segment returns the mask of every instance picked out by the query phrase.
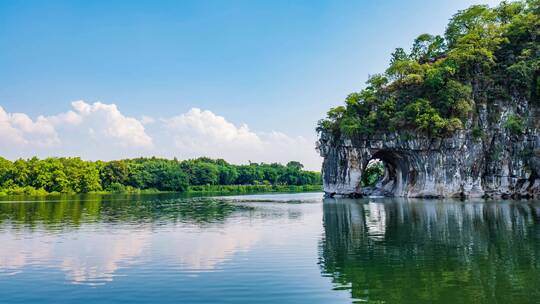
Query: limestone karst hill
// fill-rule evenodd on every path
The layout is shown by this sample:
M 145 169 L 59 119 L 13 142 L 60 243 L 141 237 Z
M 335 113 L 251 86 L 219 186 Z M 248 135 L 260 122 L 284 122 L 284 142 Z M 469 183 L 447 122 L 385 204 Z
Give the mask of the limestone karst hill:
M 504 2 L 499 7 L 473 6 L 454 15 L 448 25 L 444 36 L 420 35 L 409 52 L 399 48 L 393 53 L 389 67 L 384 73 L 370 77 L 364 90 L 348 95 L 344 105 L 330 110 L 327 117 L 319 122 L 317 129 L 319 133 L 318 149 L 324 158 L 323 169 L 324 190 L 329 195 L 342 195 L 353 196 L 365 194 L 412 197 L 495 196 L 534 197 L 540 194 L 540 0 Z M 385 166 L 385 176 L 372 188 L 362 188 L 360 182 L 363 172 L 373 159 L 382 160 Z

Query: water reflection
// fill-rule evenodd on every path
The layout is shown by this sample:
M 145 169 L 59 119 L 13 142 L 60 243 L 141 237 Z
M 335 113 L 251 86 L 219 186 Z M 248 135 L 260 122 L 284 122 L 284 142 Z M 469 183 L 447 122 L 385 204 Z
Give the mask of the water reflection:
M 236 216 L 252 212 L 252 207 L 209 198 L 181 199 L 154 198 L 149 196 L 143 198 L 98 196 L 72 198 L 68 200 L 33 202 L 0 203 L 0 275 L 14 275 L 29 267 L 51 267 L 61 269 L 69 283 L 99 285 L 112 281 L 119 270 L 151 259 L 151 255 L 160 255 L 160 260 L 179 270 L 202 271 L 212 270 L 237 252 L 249 249 L 259 239 L 257 230 L 249 230 L 242 221 L 227 221 Z
M 18 229 L 23 228 L 32 230 L 36 227 L 52 231 L 59 229 L 72 229 L 84 224 L 100 222 L 111 223 L 118 223 L 134 225 L 148 223 L 188 223 L 201 226 L 223 222 L 233 211 L 241 209 L 249 209 L 249 207 L 230 204 L 223 200 L 218 200 L 207 198 L 177 198 L 161 195 L 131 196 L 114 196 L 88 195 L 86 196 L 75 196 L 57 200 L 51 200 L 16 202 L 0 202 L 0 229 L 4 229 L 9 226 Z
M 488 303 L 531 303 L 540 298 L 540 204 L 531 202 L 482 202 L 395 200 L 326 200 L 321 204 L 321 194 L 217 198 L 178 198 L 166 196 L 91 196 L 40 202 L 0 203 L 0 303 L 33 303 L 41 299 L 56 303 L 72 303 L 82 299 L 87 303 L 117 302 L 130 303 L 213 303 L 218 302 L 251 303 L 254 298 L 260 303 L 348 303 L 355 301 L 398 303 Z M 28 286 L 32 286 L 32 293 L 27 293 Z
M 327 199 L 323 206 L 324 235 L 320 248 L 320 261 L 323 274 L 331 277 L 337 289 L 348 289 L 355 300 L 391 303 L 532 303 L 537 301 L 540 291 L 540 207 L 539 203 L 493 202 L 426 201 L 416 200 L 386 199 L 370 200 Z

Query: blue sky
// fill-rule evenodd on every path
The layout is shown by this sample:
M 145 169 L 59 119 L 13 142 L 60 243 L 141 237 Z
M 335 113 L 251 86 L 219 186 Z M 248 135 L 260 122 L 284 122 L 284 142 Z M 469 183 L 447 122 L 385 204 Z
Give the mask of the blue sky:
M 129 157 L 136 154 L 191 157 L 198 153 L 218 155 L 197 147 L 185 152 L 180 145 L 198 145 L 184 140 L 197 120 L 204 116 L 214 121 L 219 130 L 220 118 L 236 127 L 232 132 L 240 134 L 243 123 L 253 134 L 263 137 L 274 132 L 295 140 L 301 137 L 310 145 L 309 149 L 291 152 L 290 157 L 302 158 L 303 153 L 312 153 L 315 123 L 329 108 L 340 104 L 348 93 L 362 88 L 368 75 L 383 71 L 388 63 L 389 55 L 396 47 L 409 48 L 414 38 L 421 33 L 442 33 L 448 20 L 456 11 L 478 3 L 495 4 L 499 1 L 361 1 L 20 1 L 0 0 L 0 105 L 11 122 L 12 129 L 0 129 L 0 146 L 11 147 L 6 156 L 11 158 L 36 154 L 42 156 L 78 153 L 87 158 Z M 95 153 L 93 141 L 103 141 L 99 136 L 78 144 L 72 139 L 64 139 L 66 132 L 78 138 L 100 133 L 99 127 L 82 124 L 86 130 L 75 132 L 56 121 L 52 126 L 57 147 L 32 146 L 32 141 L 39 135 L 26 134 L 28 128 L 13 114 L 22 113 L 33 122 L 32 128 L 44 129 L 37 125 L 38 116 L 53 117 L 72 110 L 81 115 L 70 103 L 80 100 L 91 106 L 98 101 L 106 105 L 115 104 L 121 116 L 141 121 L 145 132 L 153 139 L 153 150 L 140 151 L 125 144 L 110 154 Z M 261 155 L 239 155 L 239 150 L 223 157 L 235 162 L 256 161 L 284 161 L 288 154 L 283 147 L 279 159 Z M 182 134 L 168 133 L 154 121 L 168 122 L 183 115 Z M 14 149 L 6 134 L 19 126 L 24 146 Z M 182 141 L 169 154 L 162 151 L 173 149 L 161 144 L 179 136 Z M 312 169 L 317 167 L 318 157 L 309 154 L 304 160 Z M 108 109 L 97 106 L 90 113 L 107 112 L 101 119 L 110 121 Z M 67 145 L 70 140 L 73 146 L 89 145 L 88 149 Z M 113 135 L 107 146 L 116 144 Z M 209 132 L 203 131 L 192 135 L 202 136 Z M 87 119 L 99 119 L 87 113 Z M 189 112 L 198 107 L 202 112 Z

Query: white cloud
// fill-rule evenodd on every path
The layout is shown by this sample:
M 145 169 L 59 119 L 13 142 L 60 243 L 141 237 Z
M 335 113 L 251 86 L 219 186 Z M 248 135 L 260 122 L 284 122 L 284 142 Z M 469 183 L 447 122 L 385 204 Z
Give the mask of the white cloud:
M 57 114 L 59 115 L 51 116 L 47 117 L 47 120 L 51 122 L 54 125 L 59 125 L 63 124 L 76 125 L 80 124 L 82 121 L 82 116 L 78 114 L 73 111 L 68 111 L 68 112 Z
M 235 151 L 239 149 L 261 150 L 261 140 L 256 134 L 249 130 L 248 126 L 244 124 L 238 127 L 227 121 L 224 117 L 218 116 L 209 111 L 202 111 L 196 107 L 184 114 L 167 119 L 163 119 L 163 121 L 173 137 L 176 148 L 181 151 L 185 151 L 191 154 L 190 157 L 202 153 L 209 153 L 212 155 L 226 151 Z
M 1 147 L 13 144 L 18 145 L 25 145 L 32 144 L 36 146 L 49 146 L 58 143 L 59 141 L 57 134 L 53 125 L 45 117 L 40 116 L 34 121 L 27 115 L 23 113 L 7 113 L 0 105 L 0 142 L 2 143 Z
M 71 104 L 75 110 L 75 114 L 61 114 L 64 118 L 63 122 L 80 124 L 81 122 L 86 123 L 88 130 L 93 130 L 94 134 L 107 138 L 114 139 L 120 144 L 127 147 L 152 147 L 153 144 L 150 136 L 146 134 L 144 126 L 142 122 L 134 118 L 124 116 L 118 109 L 115 104 L 105 104 L 98 102 L 91 104 L 81 101 L 76 101 Z
M 293 160 L 299 160 L 312 169 L 318 169 L 320 165 L 320 160 L 314 148 L 314 144 L 303 137 L 292 137 L 283 133 L 274 131 L 268 133 L 251 131 L 245 123 L 237 126 L 218 115 L 208 110 L 204 111 L 194 107 L 186 113 L 167 119 L 162 120 L 174 141 L 175 149 L 185 158 L 201 156 L 207 156 L 217 158 L 222 158 L 235 163 L 244 163 L 248 161 L 263 162 L 279 162 L 283 163 Z
M 38 156 L 42 157 L 51 156 L 80 156 L 87 159 L 110 159 L 146 155 L 154 150 L 152 138 L 148 135 L 142 122 L 134 118 L 126 116 L 120 112 L 116 105 L 97 102 L 91 104 L 83 101 L 74 101 L 71 105 L 73 110 L 49 116 L 40 115 L 35 120 L 23 113 L 8 113 L 0 106 L 0 148 L 2 156 L 12 158 Z
M 89 103 L 82 101 L 74 101 L 71 110 L 50 116 L 38 116 L 35 120 L 23 113 L 8 113 L 0 106 L 0 146 L 3 156 L 12 158 L 36 156 L 80 156 L 86 159 L 109 159 L 146 156 L 176 157 L 183 159 L 203 156 L 222 158 L 233 163 L 262 162 L 278 162 L 283 163 L 293 160 L 301 161 L 308 168 L 317 170 L 320 166 L 320 159 L 314 148 L 314 137 L 309 140 L 301 136 L 293 137 L 281 132 L 257 132 L 252 130 L 245 124 L 235 124 L 210 111 L 194 108 L 185 113 L 170 117 L 158 119 L 143 115 L 138 119 L 124 115 L 115 104 L 107 104 L 99 102 Z
M 126 147 L 152 147 L 152 138 L 146 134 L 143 124 L 134 118 L 124 116 L 114 104 L 105 104 L 98 102 L 91 104 L 81 101 L 75 101 L 71 104 L 75 111 L 70 111 L 51 116 L 40 116 L 34 121 L 27 115 L 23 113 L 8 113 L 0 106 L 0 139 L 3 144 L 17 144 L 31 147 L 36 146 L 50 146 L 57 145 L 63 142 L 58 135 L 58 129 L 72 129 L 77 128 L 84 133 L 94 136 L 96 140 L 112 139 L 117 143 Z

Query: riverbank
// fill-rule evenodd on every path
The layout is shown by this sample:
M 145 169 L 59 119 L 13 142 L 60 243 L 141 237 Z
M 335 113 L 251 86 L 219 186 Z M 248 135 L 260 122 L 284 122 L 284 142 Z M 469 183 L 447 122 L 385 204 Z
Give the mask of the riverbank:
M 88 194 L 149 194 L 172 193 L 197 194 L 204 193 L 236 193 L 240 194 L 247 193 L 266 193 L 285 192 L 289 193 L 300 192 L 307 192 L 322 191 L 322 185 L 205 185 L 201 186 L 189 186 L 186 191 L 179 192 L 175 191 L 165 191 L 154 189 L 140 189 L 128 187 L 120 191 L 95 191 L 83 193 L 71 193 L 49 192 L 41 188 L 39 190 L 32 187 L 20 187 L 0 190 L 0 197 L 7 196 L 52 196 L 65 195 Z
M 205 185 L 203 186 L 191 186 L 188 188 L 188 192 L 195 193 L 254 193 L 261 192 L 259 193 L 274 192 L 307 192 L 322 191 L 322 185 L 254 185 Z

